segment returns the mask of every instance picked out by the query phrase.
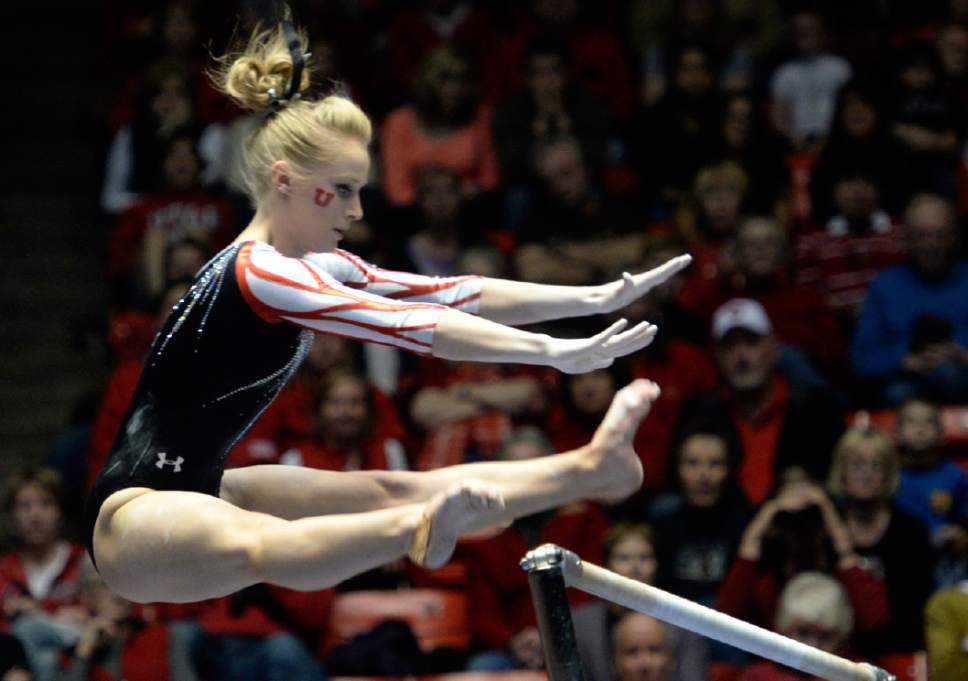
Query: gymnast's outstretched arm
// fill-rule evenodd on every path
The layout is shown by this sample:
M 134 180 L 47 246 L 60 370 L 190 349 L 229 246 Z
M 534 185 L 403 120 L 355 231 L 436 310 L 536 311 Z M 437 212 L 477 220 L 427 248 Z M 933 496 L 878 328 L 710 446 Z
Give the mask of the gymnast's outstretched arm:
M 431 277 L 379 268 L 346 251 L 337 249 L 328 253 L 314 253 L 306 256 L 308 260 L 318 265 L 343 284 L 377 295 L 403 301 L 436 303 L 471 313 L 502 324 L 519 325 L 549 320 L 612 312 L 629 304 L 689 265 L 692 256 L 681 255 L 651 270 L 633 275 L 625 273 L 621 279 L 598 286 L 559 286 L 471 276 L 445 277 Z
M 651 289 L 663 283 L 690 264 L 691 256 L 682 254 L 651 270 L 633 275 L 625 273 L 622 279 L 597 286 L 560 286 L 487 278 L 483 279 L 479 312 L 482 317 L 504 324 L 519 325 L 554 319 L 585 316 L 616 311 L 624 307 L 645 294 Z
M 427 302 L 411 295 L 418 287 L 396 281 L 380 284 L 385 296 L 368 292 L 366 282 L 349 279 L 338 268 L 348 267 L 332 253 L 303 258 L 288 258 L 265 244 L 252 243 L 240 249 L 236 262 L 236 278 L 243 296 L 255 312 L 269 323 L 291 323 L 319 332 L 348 336 L 360 340 L 390 344 L 415 353 L 453 360 L 517 363 L 550 366 L 567 373 L 581 373 L 608 366 L 617 358 L 637 351 L 652 342 L 657 328 L 645 322 L 627 330 L 623 319 L 593 337 L 581 339 L 564 339 L 524 331 L 437 303 Z M 636 295 L 636 278 L 628 276 L 616 291 L 615 299 Z M 448 280 L 438 290 L 425 292 L 436 300 L 444 290 L 459 289 L 462 283 Z

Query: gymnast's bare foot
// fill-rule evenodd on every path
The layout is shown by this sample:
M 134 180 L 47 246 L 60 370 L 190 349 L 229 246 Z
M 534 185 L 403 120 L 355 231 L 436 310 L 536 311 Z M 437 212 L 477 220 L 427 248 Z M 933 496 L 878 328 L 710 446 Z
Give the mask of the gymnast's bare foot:
M 412 559 L 419 564 L 431 568 L 440 567 L 449 560 L 460 536 L 488 527 L 500 521 L 505 508 L 505 501 L 499 487 L 493 483 L 476 479 L 468 479 L 455 484 L 430 499 L 425 506 L 423 519 L 415 534 L 413 546 L 410 553 Z
M 634 450 L 632 444 L 640 422 L 648 413 L 653 403 L 660 393 L 659 387 L 653 382 L 639 379 L 620 389 L 614 396 L 610 407 L 594 435 L 587 449 L 596 487 L 594 498 L 605 500 L 616 500 L 625 498 L 639 489 L 643 480 L 643 472 L 641 462 Z

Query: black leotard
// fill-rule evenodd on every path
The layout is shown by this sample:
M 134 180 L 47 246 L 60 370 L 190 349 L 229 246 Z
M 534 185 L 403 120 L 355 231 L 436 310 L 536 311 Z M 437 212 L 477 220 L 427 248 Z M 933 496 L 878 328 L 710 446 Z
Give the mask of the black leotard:
M 249 241 L 230 245 L 202 268 L 188 293 L 177 303 L 151 346 L 142 374 L 106 463 L 89 495 L 84 516 L 87 544 L 93 560 L 93 531 L 101 505 L 113 492 L 130 487 L 190 491 L 218 496 L 225 457 L 277 394 L 300 364 L 313 341 L 313 330 L 398 346 L 416 353 L 429 354 L 438 317 L 445 305 L 476 313 L 482 284 L 479 277 L 434 278 L 381 270 L 342 250 L 289 259 L 264 242 Z

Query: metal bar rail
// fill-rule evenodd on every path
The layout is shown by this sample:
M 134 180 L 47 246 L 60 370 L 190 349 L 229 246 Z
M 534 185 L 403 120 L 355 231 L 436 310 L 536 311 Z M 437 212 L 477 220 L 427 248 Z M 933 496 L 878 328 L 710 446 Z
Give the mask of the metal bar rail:
M 833 681 L 895 681 L 894 677 L 884 670 L 865 663 L 858 663 L 823 651 L 648 585 L 627 578 L 590 563 L 583 563 L 577 555 L 552 544 L 546 544 L 528 553 L 520 563 L 528 573 L 546 660 L 546 668 L 551 681 L 583 681 L 565 588 L 570 586 L 680 627 L 726 643 L 799 670 Z

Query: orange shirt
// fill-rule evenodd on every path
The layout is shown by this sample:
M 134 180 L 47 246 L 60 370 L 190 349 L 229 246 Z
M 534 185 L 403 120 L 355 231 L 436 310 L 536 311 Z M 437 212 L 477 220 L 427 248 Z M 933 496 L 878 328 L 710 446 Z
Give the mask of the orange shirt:
M 789 394 L 788 385 L 784 379 L 778 377 L 774 379 L 768 403 L 760 413 L 750 420 L 734 409 L 733 418 L 739 432 L 743 451 L 743 456 L 738 473 L 739 485 L 750 501 L 757 505 L 764 500 L 774 484 L 774 466 L 776 459 L 776 450 L 780 431 L 786 412 Z
M 496 189 L 499 181 L 498 163 L 493 144 L 491 126 L 492 110 L 482 106 L 470 122 L 449 134 L 438 136 L 429 136 L 421 130 L 416 109 L 408 106 L 396 109 L 388 115 L 383 124 L 380 147 L 383 177 L 383 189 L 392 205 L 411 205 L 417 200 L 417 182 L 420 171 L 432 167 L 443 167 L 456 172 L 465 188 L 477 186 L 486 190 Z

